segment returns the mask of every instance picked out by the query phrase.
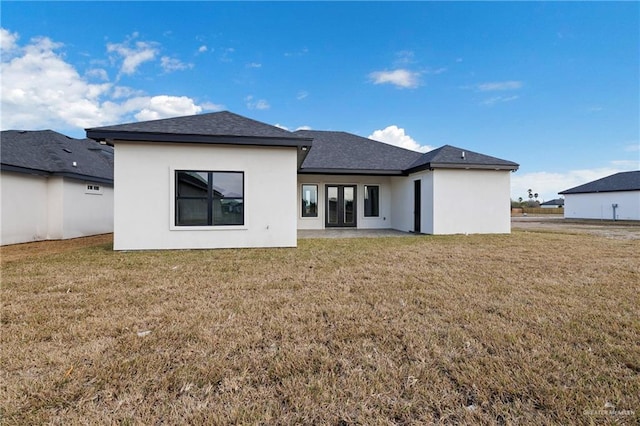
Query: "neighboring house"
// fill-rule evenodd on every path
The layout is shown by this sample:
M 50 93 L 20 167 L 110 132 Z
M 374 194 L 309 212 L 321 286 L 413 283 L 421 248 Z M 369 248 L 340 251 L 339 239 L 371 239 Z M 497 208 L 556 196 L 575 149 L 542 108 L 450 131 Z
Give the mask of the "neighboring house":
M 621 172 L 560 192 L 565 198 L 565 218 L 624 220 L 640 220 L 640 170 L 636 171 Z
M 560 198 L 556 199 L 541 203 L 540 206 L 542 208 L 562 208 L 564 205 L 564 199 Z
M 74 139 L 50 130 L 36 131 L 7 130 L 0 133 L 0 155 L 1 245 L 51 239 L 64 239 L 113 232 L 113 148 L 88 139 Z
M 214 113 L 87 129 L 87 137 L 115 146 L 115 184 L 114 249 L 133 249 L 256 247 L 291 247 L 297 245 L 297 229 L 320 229 L 336 227 L 363 228 L 390 228 L 411 232 L 435 234 L 471 233 L 510 233 L 510 172 L 519 168 L 516 163 L 448 146 L 423 154 L 342 132 L 304 131 L 291 132 L 225 111 Z

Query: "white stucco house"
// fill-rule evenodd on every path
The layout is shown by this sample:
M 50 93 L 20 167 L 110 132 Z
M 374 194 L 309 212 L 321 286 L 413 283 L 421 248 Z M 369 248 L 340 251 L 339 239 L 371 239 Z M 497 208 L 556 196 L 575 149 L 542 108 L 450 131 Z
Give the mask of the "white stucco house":
M 510 173 L 519 167 L 516 163 L 446 145 L 423 154 L 342 132 L 312 131 L 291 132 L 228 112 L 213 113 L 87 129 L 87 137 L 112 145 L 115 151 L 114 250 L 256 247 L 296 247 L 298 229 L 351 228 L 389 228 L 410 232 L 434 234 L 477 233 L 510 233 Z
M 566 218 L 621 220 L 640 220 L 640 170 L 636 171 L 621 172 L 560 192 L 565 198 L 564 214 Z
M 88 139 L 74 139 L 50 130 L 36 131 L 7 130 L 1 132 L 0 141 L 0 241 L 2 245 L 52 239 L 65 239 L 113 232 L 113 148 Z

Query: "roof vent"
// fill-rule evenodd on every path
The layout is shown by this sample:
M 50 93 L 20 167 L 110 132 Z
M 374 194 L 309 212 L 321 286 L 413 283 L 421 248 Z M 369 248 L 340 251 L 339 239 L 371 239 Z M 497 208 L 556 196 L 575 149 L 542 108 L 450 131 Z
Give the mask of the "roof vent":
M 461 153 L 461 157 L 464 161 L 465 157 L 465 151 L 462 151 Z
M 73 161 L 72 164 L 73 167 L 77 167 L 77 162 L 75 161 Z

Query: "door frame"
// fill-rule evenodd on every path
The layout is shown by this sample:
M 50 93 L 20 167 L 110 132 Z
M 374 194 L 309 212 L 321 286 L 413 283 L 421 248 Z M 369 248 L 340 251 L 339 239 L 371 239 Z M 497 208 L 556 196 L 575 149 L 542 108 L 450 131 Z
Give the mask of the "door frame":
M 357 228 L 357 223 L 358 212 L 357 207 L 357 184 L 325 184 L 325 227 L 330 228 Z M 353 224 L 348 223 L 344 223 L 344 188 L 353 188 Z M 337 188 L 338 192 L 337 210 L 338 224 L 333 224 L 329 223 L 329 212 L 330 206 L 328 192 L 331 187 Z

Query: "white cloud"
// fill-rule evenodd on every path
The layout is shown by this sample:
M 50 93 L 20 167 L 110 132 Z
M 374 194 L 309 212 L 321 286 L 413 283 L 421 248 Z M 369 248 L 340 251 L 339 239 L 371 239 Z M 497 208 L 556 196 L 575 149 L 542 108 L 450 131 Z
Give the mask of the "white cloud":
M 308 54 L 309 50 L 309 49 L 305 47 L 300 50 L 291 52 L 285 52 L 284 55 L 285 57 L 302 56 Z
M 113 99 L 121 99 L 135 97 L 140 96 L 144 96 L 144 91 L 138 90 L 125 86 L 115 86 L 112 92 L 110 97 Z
M 0 128 L 5 129 L 39 129 L 48 128 L 76 132 L 80 129 L 131 120 L 134 117 L 159 117 L 167 114 L 184 115 L 211 109 L 217 109 L 218 105 L 208 103 L 198 104 L 190 98 L 163 95 L 147 96 L 141 91 L 131 88 L 117 85 L 107 80 L 99 83 L 90 83 L 91 78 L 108 78 L 107 74 L 97 69 L 90 70 L 83 76 L 57 52 L 64 46 L 47 38 L 35 38 L 24 46 L 14 46 L 16 51 L 12 58 L 2 54 L 0 66 L 1 80 L 1 105 Z
M 196 105 L 193 99 L 183 96 L 178 97 L 174 96 L 161 95 L 149 98 L 145 107 L 139 112 L 135 114 L 135 118 L 141 121 L 151 120 L 178 116 L 183 115 L 193 115 L 202 112 L 203 108 L 200 106 Z
M 527 190 L 532 189 L 534 193 L 539 193 L 539 201 L 548 201 L 552 199 L 559 198 L 558 192 L 572 188 L 622 171 L 637 170 L 638 163 L 623 165 L 612 162 L 612 166 L 593 169 L 587 169 L 573 170 L 562 173 L 557 173 L 541 171 L 521 174 L 517 172 L 511 175 L 511 198 L 516 200 L 521 196 L 524 200 L 528 199 Z
M 198 52 L 201 53 L 203 53 L 208 51 L 208 47 L 206 45 L 202 45 L 198 48 Z
M 266 110 L 270 108 L 270 104 L 264 99 L 262 99 L 254 100 L 254 96 L 250 95 L 246 97 L 245 96 L 245 100 L 247 108 L 251 110 L 255 109 L 260 110 Z
M 519 98 L 519 96 L 515 95 L 511 96 L 497 96 L 486 99 L 481 102 L 481 104 L 488 106 L 490 106 L 494 105 L 498 103 L 503 103 L 513 101 Z
M 635 152 L 640 151 L 640 143 L 636 142 L 625 146 L 624 150 L 628 152 Z
M 205 110 L 213 112 L 217 111 L 221 111 L 225 109 L 225 105 L 223 104 L 217 104 L 209 102 L 205 102 L 201 104 L 201 107 Z
M 396 56 L 395 64 L 399 66 L 415 63 L 415 55 L 413 51 L 409 50 L 401 50 L 403 51 L 396 52 L 395 56 Z
M 167 56 L 163 56 L 161 59 L 161 65 L 164 71 L 168 73 L 170 72 L 189 69 L 193 68 L 195 66 L 191 63 L 184 63 L 179 60 L 175 58 L 171 58 Z
M 109 79 L 107 71 L 103 69 L 99 68 L 95 68 L 87 71 L 85 74 L 87 77 L 94 78 L 104 81 L 108 81 Z
M 227 48 L 223 49 L 219 59 L 222 62 L 232 62 L 233 60 L 234 59 L 230 56 L 235 52 L 235 48 Z
M 156 42 L 149 42 L 139 41 L 132 43 L 132 40 L 138 37 L 138 33 L 134 33 L 129 39 L 122 43 L 107 43 L 107 52 L 111 53 L 115 53 L 122 58 L 120 73 L 130 75 L 135 73 L 140 65 L 146 62 L 154 60 L 159 51 Z
M 448 70 L 446 67 L 441 67 L 439 68 L 434 68 L 436 69 L 430 68 L 429 67 L 426 71 L 427 74 L 436 75 L 442 74 Z
M 303 130 L 312 130 L 312 128 L 310 126 L 304 125 L 302 126 L 296 127 L 294 131 Z M 274 126 L 287 131 L 291 131 L 291 129 L 289 127 L 276 123 Z
M 405 133 L 405 130 L 395 125 L 391 125 L 381 130 L 375 130 L 368 138 L 381 142 L 419 152 L 426 152 L 431 151 L 433 147 L 426 145 L 421 145 L 411 137 Z
M 261 63 L 251 62 L 253 63 L 249 63 L 245 66 L 248 68 L 261 68 L 262 66 L 262 64 Z
M 391 84 L 399 88 L 414 88 L 418 87 L 420 83 L 419 79 L 420 73 L 418 72 L 410 71 L 406 69 L 397 69 L 392 71 L 376 71 L 369 74 L 369 79 L 375 84 Z
M 0 50 L 4 53 L 9 52 L 13 50 L 17 47 L 18 33 L 12 33 L 4 28 L 0 28 Z
M 490 82 L 478 84 L 476 87 L 479 91 L 483 92 L 488 91 L 498 91 L 515 90 L 520 89 L 524 84 L 520 81 L 504 81 L 500 82 Z
M 308 97 L 309 93 L 306 91 L 302 90 L 297 93 L 296 98 L 298 100 L 302 100 Z

